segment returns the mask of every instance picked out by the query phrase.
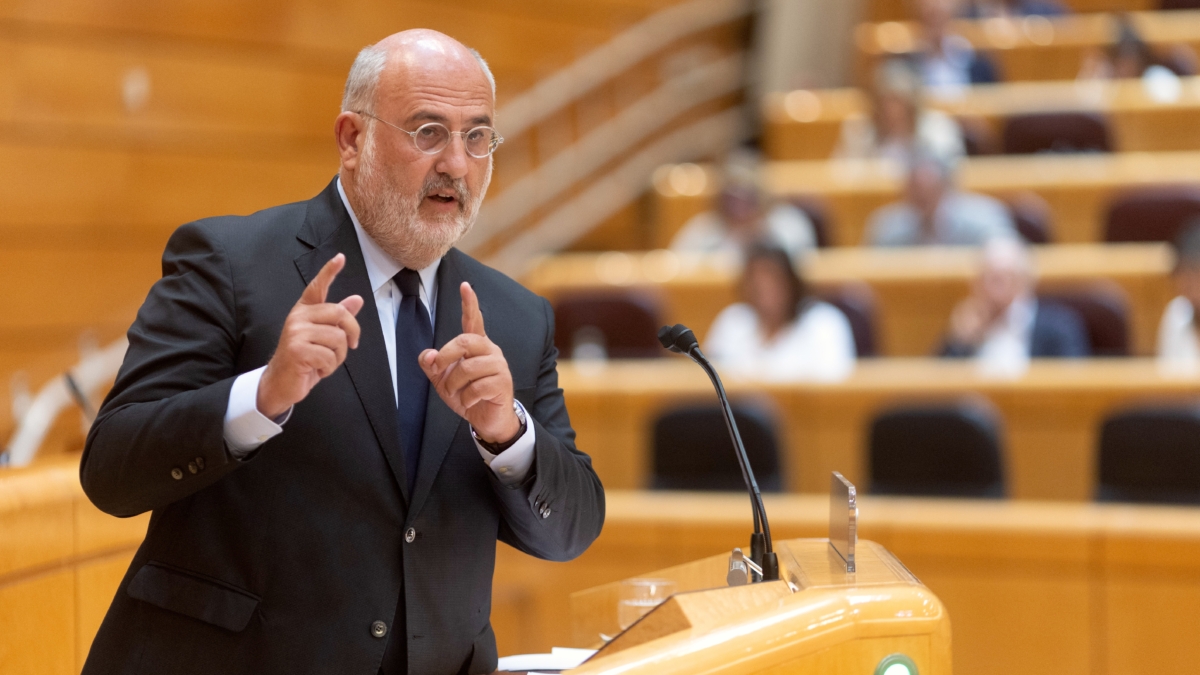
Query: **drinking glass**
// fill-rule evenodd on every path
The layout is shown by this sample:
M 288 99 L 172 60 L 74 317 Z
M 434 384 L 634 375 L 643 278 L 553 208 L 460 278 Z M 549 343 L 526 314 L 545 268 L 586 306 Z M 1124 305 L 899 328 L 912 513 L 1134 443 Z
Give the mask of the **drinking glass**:
M 676 582 L 666 579 L 641 578 L 626 580 L 621 583 L 618 611 L 618 619 L 621 629 L 625 630 L 652 609 L 666 600 L 676 591 Z

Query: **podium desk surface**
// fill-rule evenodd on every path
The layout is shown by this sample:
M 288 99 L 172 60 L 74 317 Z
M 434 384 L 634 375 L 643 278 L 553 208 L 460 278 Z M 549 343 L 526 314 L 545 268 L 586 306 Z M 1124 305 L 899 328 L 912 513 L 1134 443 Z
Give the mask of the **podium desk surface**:
M 946 607 L 953 623 L 954 671 L 963 675 L 1002 675 L 1010 673 L 1170 675 L 1189 673 L 1200 659 L 1200 643 L 1194 639 L 1195 626 L 1200 624 L 1200 508 L 1086 503 L 879 497 L 859 497 L 859 537 L 880 543 L 893 553 Z M 598 541 L 579 559 L 566 564 L 537 561 L 507 547 L 499 547 L 493 620 L 503 653 L 543 651 L 551 645 L 594 646 L 600 631 L 610 635 L 618 630 L 615 615 L 608 630 L 598 626 L 592 634 L 573 637 L 567 596 L 584 589 L 711 556 L 722 564 L 733 546 L 746 547 L 751 526 L 749 501 L 743 493 L 643 492 L 608 490 L 606 526 Z M 829 531 L 827 495 L 765 495 L 764 499 L 776 541 L 823 536 Z M 710 578 L 724 579 L 720 564 Z
M 880 545 L 861 540 L 859 571 L 850 574 L 825 539 L 796 539 L 776 542 L 783 580 L 727 588 L 724 579 L 728 553 L 709 557 L 645 575 L 676 581 L 680 591 L 602 647 L 594 659 L 573 672 L 599 675 L 606 673 L 704 673 L 715 667 L 731 667 L 735 673 L 779 672 L 808 673 L 842 672 L 866 672 L 890 654 L 901 652 L 915 659 L 924 674 L 950 673 L 950 622 L 942 603 Z M 573 594 L 571 600 L 576 635 L 597 635 L 597 628 L 607 628 L 615 621 L 621 581 Z

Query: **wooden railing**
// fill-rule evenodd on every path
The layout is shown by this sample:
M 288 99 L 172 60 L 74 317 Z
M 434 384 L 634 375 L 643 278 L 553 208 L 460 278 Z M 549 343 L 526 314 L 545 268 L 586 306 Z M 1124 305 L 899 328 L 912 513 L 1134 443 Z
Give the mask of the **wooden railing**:
M 535 256 L 570 244 L 648 190 L 653 170 L 662 163 L 721 153 L 745 133 L 740 111 L 745 65 L 744 40 L 752 5 L 744 0 L 691 0 L 652 15 L 499 109 L 498 123 L 507 141 L 498 154 L 493 192 L 463 248 L 514 275 L 526 270 Z

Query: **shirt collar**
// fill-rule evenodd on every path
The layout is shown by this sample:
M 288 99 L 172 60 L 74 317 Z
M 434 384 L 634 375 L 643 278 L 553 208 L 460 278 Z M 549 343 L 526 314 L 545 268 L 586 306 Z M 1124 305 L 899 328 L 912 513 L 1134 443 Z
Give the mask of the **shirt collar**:
M 337 182 L 337 191 L 352 221 L 362 252 L 373 294 L 377 292 L 393 278 L 403 267 L 386 253 L 378 245 L 363 229 L 346 195 L 339 175 Z M 436 277 L 441 261 L 440 257 L 430 265 L 418 271 L 427 298 L 435 298 Z

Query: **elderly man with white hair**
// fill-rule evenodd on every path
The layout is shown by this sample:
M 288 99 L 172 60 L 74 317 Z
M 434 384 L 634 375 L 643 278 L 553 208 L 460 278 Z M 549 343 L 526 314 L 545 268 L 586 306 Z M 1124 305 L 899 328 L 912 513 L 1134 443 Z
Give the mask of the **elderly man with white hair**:
M 473 224 L 491 176 L 492 156 L 502 139 L 494 127 L 494 83 L 480 55 L 439 32 L 412 29 L 363 50 L 351 68 L 341 112 L 332 123 L 341 170 L 315 198 L 245 216 L 206 219 L 179 227 L 166 246 L 162 279 L 152 288 L 131 329 L 126 359 L 87 439 L 81 469 L 83 488 L 99 509 L 122 517 L 152 511 L 149 530 L 92 645 L 83 674 L 260 675 L 266 673 L 329 673 L 364 675 L 491 673 L 498 661 L 490 620 L 491 585 L 498 539 L 536 557 L 562 561 L 581 554 L 601 531 L 605 495 L 588 457 L 577 449 L 557 377 L 552 310 L 546 301 L 452 247 Z
M 1040 299 L 1035 295 L 1035 274 L 1028 248 L 1015 239 L 998 239 L 990 242 L 983 249 L 981 271 L 973 285 L 972 293 L 955 308 L 951 317 L 949 331 L 940 353 L 949 357 L 975 357 L 985 364 L 1007 364 L 1024 362 L 1031 358 L 1068 358 L 1088 356 L 1090 351 L 1085 325 L 1077 312 L 1065 306 Z

